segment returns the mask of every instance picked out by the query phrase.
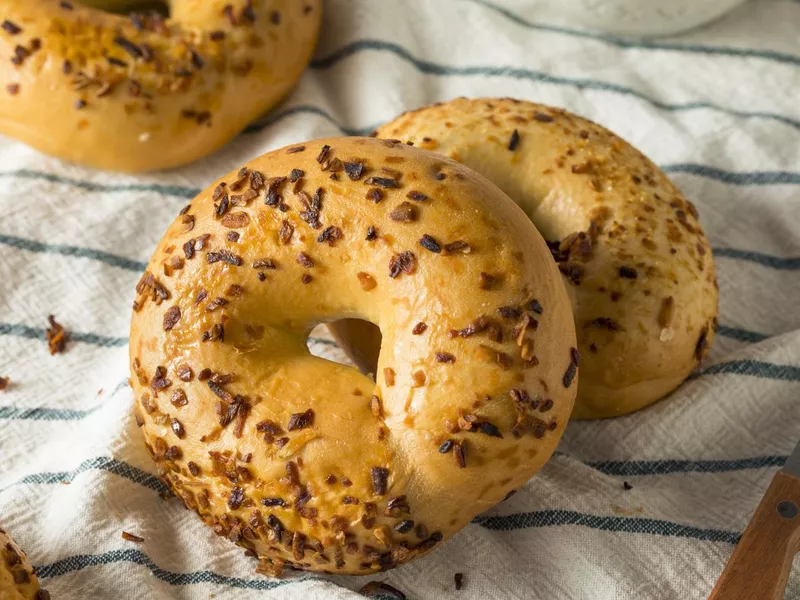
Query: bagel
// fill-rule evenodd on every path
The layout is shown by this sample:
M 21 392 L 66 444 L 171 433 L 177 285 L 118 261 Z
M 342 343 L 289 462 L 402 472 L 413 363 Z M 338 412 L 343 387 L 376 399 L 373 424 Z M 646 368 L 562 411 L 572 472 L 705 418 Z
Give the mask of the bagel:
M 0 600 L 50 600 L 50 594 L 46 591 L 40 589 L 37 577 L 25 554 L 9 535 L 0 527 Z
M 0 64 L 0 132 L 18 139 L 47 154 L 97 168 L 131 172 L 165 169 L 189 163 L 218 149 L 251 122 L 280 101 L 296 83 L 310 59 L 321 24 L 321 0 L 169 0 L 170 19 L 151 14 L 126 17 L 68 1 L 52 0 L 5 0 L 0 33 L 0 52 L 5 58 Z M 92 4 L 120 8 L 143 3 L 109 0 Z
M 277 575 L 283 567 L 350 574 L 382 571 L 429 551 L 532 477 L 553 453 L 573 406 L 578 360 L 569 300 L 547 246 L 520 209 L 491 183 L 455 161 L 402 144 L 364 137 L 311 141 L 266 154 L 216 182 L 199 194 L 168 228 L 138 285 L 131 326 L 130 353 L 136 417 L 160 473 L 177 495 L 210 526 L 261 558 L 260 571 Z M 349 367 L 310 355 L 305 342 L 314 325 L 347 317 L 361 318 L 377 325 L 383 334 L 376 381 Z
M 511 99 L 459 99 L 405 113 L 376 131 L 378 138 L 396 138 L 456 159 L 494 182 L 524 210 L 550 245 L 569 292 L 583 364 L 573 418 L 603 418 L 631 413 L 658 400 L 679 386 L 708 353 L 717 325 L 718 291 L 711 249 L 700 225 L 696 209 L 650 160 L 615 134 L 587 120 L 560 109 Z M 373 371 L 380 337 L 368 323 L 342 321 L 329 326 L 336 340 L 363 370 Z

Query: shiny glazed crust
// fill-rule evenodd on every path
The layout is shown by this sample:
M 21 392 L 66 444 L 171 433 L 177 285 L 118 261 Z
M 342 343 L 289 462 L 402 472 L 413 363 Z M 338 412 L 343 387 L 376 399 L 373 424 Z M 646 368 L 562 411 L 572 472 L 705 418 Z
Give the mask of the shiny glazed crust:
M 8 534 L 0 527 L 0 600 L 48 600 L 50 596 L 46 591 L 40 591 L 38 580 L 25 554 Z
M 578 362 L 570 306 L 562 280 L 543 240 L 521 210 L 491 183 L 453 160 L 405 145 L 367 138 L 345 138 L 310 142 L 268 153 L 212 184 L 167 228 L 138 287 L 131 327 L 130 353 L 137 419 L 161 475 L 189 507 L 220 534 L 258 554 L 263 572 L 279 575 L 283 567 L 352 574 L 385 570 L 429 551 L 528 480 L 551 457 L 573 407 Z M 376 383 L 356 369 L 314 357 L 307 351 L 306 337 L 314 325 L 349 316 L 377 323 L 383 335 Z
M 214 151 L 284 97 L 296 83 L 310 59 L 321 26 L 321 0 L 170 0 L 170 19 L 141 16 L 125 17 L 75 3 L 54 0 L 6 0 L 3 4 L 3 25 L 0 31 L 0 133 L 14 137 L 46 153 L 89 166 L 129 172 L 165 169 L 191 162 Z M 137 2 L 111 2 L 93 2 L 119 8 L 135 6 Z
M 599 418 L 626 414 L 649 405 L 675 389 L 707 355 L 717 324 L 718 294 L 711 249 L 699 223 L 696 209 L 650 160 L 619 137 L 596 124 L 559 109 L 511 99 L 460 99 L 403 114 L 377 131 L 378 137 L 399 139 L 458 160 L 486 177 L 517 202 L 546 239 L 567 285 L 574 314 L 580 352 L 584 359 L 573 418 Z M 338 324 L 331 329 L 339 342 L 355 359 L 372 355 L 369 332 L 357 325 Z

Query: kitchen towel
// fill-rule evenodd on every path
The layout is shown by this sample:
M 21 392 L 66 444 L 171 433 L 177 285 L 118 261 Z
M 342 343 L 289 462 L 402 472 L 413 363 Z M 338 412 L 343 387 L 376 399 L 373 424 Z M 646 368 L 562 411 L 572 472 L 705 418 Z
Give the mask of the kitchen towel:
M 0 374 L 13 382 L 0 396 L 0 521 L 26 550 L 53 598 L 184 599 L 217 598 L 355 599 L 366 581 L 386 581 L 413 599 L 696 599 L 706 598 L 771 478 L 800 436 L 800 1 L 752 0 L 706 28 L 679 36 L 641 41 L 591 32 L 549 19 L 498 0 L 331 0 L 326 3 L 322 37 L 309 70 L 286 102 L 213 155 L 181 169 L 135 177 L 91 170 L 49 158 L 13 140 L 0 138 Z M 563 107 L 603 124 L 633 143 L 660 165 L 698 208 L 717 261 L 721 310 L 719 334 L 708 360 L 672 397 L 636 414 L 612 420 L 570 423 L 556 456 L 520 492 L 482 516 L 428 557 L 381 575 L 353 578 L 297 573 L 277 581 L 255 573 L 255 560 L 199 522 L 158 480 L 133 420 L 126 340 L 135 285 L 165 227 L 202 186 L 265 151 L 311 138 L 366 133 L 404 110 L 462 95 L 516 97 Z M 50 355 L 44 338 L 49 313 L 71 331 L 65 354 Z M 338 361 L 345 357 L 320 330 L 310 340 L 311 351 Z M 800 598 L 800 576 L 793 575 L 786 598 Z M 145 538 L 138 544 L 121 538 L 122 530 Z M 463 588 L 456 592 L 454 574 L 463 573 Z

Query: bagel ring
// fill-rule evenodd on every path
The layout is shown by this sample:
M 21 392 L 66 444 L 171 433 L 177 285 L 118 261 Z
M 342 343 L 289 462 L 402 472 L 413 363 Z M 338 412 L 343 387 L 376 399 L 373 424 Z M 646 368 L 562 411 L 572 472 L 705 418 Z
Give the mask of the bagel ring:
M 34 570 L 24 553 L 7 532 L 0 528 L 0 600 L 50 600 L 50 594 L 45 590 L 41 590 Z
M 368 138 L 342 138 L 305 143 L 268 153 L 219 180 L 198 195 L 167 230 L 138 286 L 131 327 L 130 353 L 137 419 L 158 469 L 171 488 L 216 531 L 259 555 L 263 572 L 278 574 L 284 565 L 301 569 L 356 574 L 391 568 L 433 548 L 527 481 L 552 455 L 574 404 L 578 359 L 568 297 L 547 246 L 518 207 L 487 180 L 457 162 L 402 144 Z M 314 325 L 347 317 L 362 318 L 378 325 L 383 334 L 376 381 L 349 367 L 310 355 L 305 342 Z
M 709 350 L 717 325 L 718 291 L 711 248 L 698 221 L 697 210 L 649 159 L 616 135 L 591 122 L 563 110 L 511 99 L 459 99 L 405 113 L 376 131 L 378 138 L 396 138 L 456 159 L 494 182 L 524 210 L 550 245 L 571 296 L 580 353 L 584 360 L 573 418 L 603 418 L 629 413 L 647 406 L 674 390 L 700 363 Z M 336 340 L 362 369 L 373 371 L 380 337 L 367 323 L 342 321 L 329 326 Z
M 296 83 L 311 57 L 321 24 L 321 0 L 169 0 L 170 18 L 134 14 L 130 18 L 74 3 L 55 0 L 5 0 L 0 35 L 0 79 L 0 133 L 14 137 L 47 154 L 93 167 L 133 173 L 180 166 L 213 152 L 282 99 Z M 96 1 L 92 4 L 121 8 L 143 2 Z

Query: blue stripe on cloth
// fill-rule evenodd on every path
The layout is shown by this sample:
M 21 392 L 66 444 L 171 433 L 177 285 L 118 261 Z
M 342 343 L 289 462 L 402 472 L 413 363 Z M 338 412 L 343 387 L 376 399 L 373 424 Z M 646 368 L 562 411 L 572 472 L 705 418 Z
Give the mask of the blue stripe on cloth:
M 681 173 L 695 175 L 729 184 L 747 186 L 780 185 L 800 185 L 800 173 L 788 171 L 772 171 L 734 172 L 715 167 L 690 163 L 676 163 L 659 166 L 665 173 Z
M 127 378 L 122 380 L 102 403 L 86 410 L 53 408 L 49 407 L 26 407 L 0 406 L 0 419 L 15 420 L 56 421 L 71 421 L 84 419 L 97 411 L 117 395 L 120 390 L 129 386 Z
M 695 527 L 664 520 L 639 517 L 626 517 L 591 515 L 568 510 L 544 510 L 539 511 L 491 517 L 481 516 L 473 519 L 473 523 L 490 530 L 499 531 L 510 531 L 533 528 L 576 525 L 604 531 L 619 533 L 635 533 L 668 537 L 679 537 L 703 541 L 737 543 L 741 534 L 733 531 Z
M 335 348 L 339 348 L 338 344 L 335 341 L 323 338 L 313 337 L 309 337 L 308 340 L 309 343 L 319 344 Z
M 484 7 L 502 15 L 516 24 L 529 29 L 594 40 L 624 49 L 650 50 L 741 58 L 755 58 L 772 61 L 795 66 L 800 66 L 800 57 L 791 54 L 770 50 L 746 48 L 722 47 L 709 46 L 697 44 L 681 44 L 644 40 L 632 38 L 628 39 L 612 35 L 592 32 L 530 21 L 488 0 L 465 0 Z
M 378 125 L 360 128 L 352 128 L 344 126 L 323 109 L 312 105 L 297 105 L 280 112 L 274 115 L 269 115 L 263 119 L 248 126 L 243 132 L 247 134 L 257 133 L 268 127 L 276 124 L 290 117 L 301 114 L 309 114 L 319 116 L 328 122 L 345 135 L 352 136 L 368 136 Z
M 699 460 L 679 460 L 675 459 L 659 460 L 633 460 L 589 462 L 584 464 L 609 476 L 648 476 L 678 473 L 715 473 L 783 466 L 787 457 L 779 455 L 770 455 L 739 459 Z
M 49 579 L 88 568 L 126 562 L 146 566 L 156 578 L 172 586 L 179 586 L 208 583 L 243 589 L 268 590 L 314 580 L 325 581 L 320 577 L 306 576 L 292 580 L 273 580 L 264 578 L 253 580 L 221 575 L 207 570 L 184 573 L 173 572 L 160 567 L 146 554 L 142 551 L 137 549 L 120 549 L 93 555 L 78 555 L 67 557 L 46 565 L 40 565 L 35 567 L 38 577 L 42 579 Z
M 778 270 L 800 270 L 800 257 L 795 257 L 783 258 L 765 254 L 760 252 L 727 248 L 712 248 L 714 257 L 722 257 L 752 262 L 771 268 Z
M 582 90 L 599 90 L 637 98 L 658 109 L 673 112 L 705 109 L 741 118 L 756 118 L 774 121 L 800 130 L 800 121 L 774 113 L 736 110 L 708 102 L 668 103 L 660 101 L 632 88 L 618 84 L 599 80 L 570 78 L 550 74 L 521 67 L 501 66 L 458 66 L 442 65 L 415 57 L 406 49 L 394 43 L 382 40 L 362 39 L 353 42 L 333 52 L 329 56 L 315 59 L 310 63 L 311 68 L 319 70 L 327 69 L 352 56 L 367 51 L 388 52 L 403 60 L 423 74 L 437 76 L 472 76 L 491 77 L 496 76 L 562 86 L 567 86 Z
M 197 195 L 199 189 L 182 186 L 153 184 L 107 184 L 94 182 L 26 169 L 0 172 L 0 178 L 24 178 L 44 181 L 61 184 L 68 184 L 90 192 L 149 192 L 190 199 Z
M 800 382 L 800 367 L 792 365 L 783 365 L 754 360 L 735 360 L 716 364 L 697 370 L 689 376 L 690 380 L 705 376 L 724 374 L 730 374 L 755 377 L 765 379 Z
M 72 257 L 86 258 L 97 261 L 116 267 L 137 272 L 143 272 L 148 264 L 104 251 L 79 246 L 56 244 L 48 244 L 29 239 L 0 233 L 0 243 L 15 248 L 31 252 L 55 254 Z
M 108 397 L 107 400 L 114 398 L 118 392 L 125 388 L 129 387 L 129 382 L 127 378 L 124 378 L 117 384 Z
M 95 470 L 102 470 L 124 478 L 162 494 L 172 495 L 169 489 L 156 477 L 123 461 L 103 456 L 98 456 L 84 461 L 76 468 L 70 471 L 33 473 L 26 476 L 0 489 L 3 492 L 18 485 L 55 484 L 72 482 L 78 476 L 83 473 Z
M 45 407 L 36 407 L 28 408 L 8 406 L 0 406 L 0 419 L 15 420 L 54 421 L 73 421 L 83 419 L 100 409 L 102 405 L 99 405 L 86 410 L 68 409 L 61 409 Z
M 68 341 L 88 344 L 103 347 L 119 347 L 127 345 L 128 341 L 128 337 L 116 337 L 106 336 L 94 333 L 83 333 L 68 330 Z M 27 326 L 21 324 L 0 322 L 0 336 L 7 335 L 31 339 L 35 339 L 45 341 L 45 329 Z
M 717 330 L 717 334 L 731 339 L 735 339 L 743 342 L 752 343 L 757 343 L 769 338 L 770 336 L 758 332 L 732 327 L 720 325 Z

